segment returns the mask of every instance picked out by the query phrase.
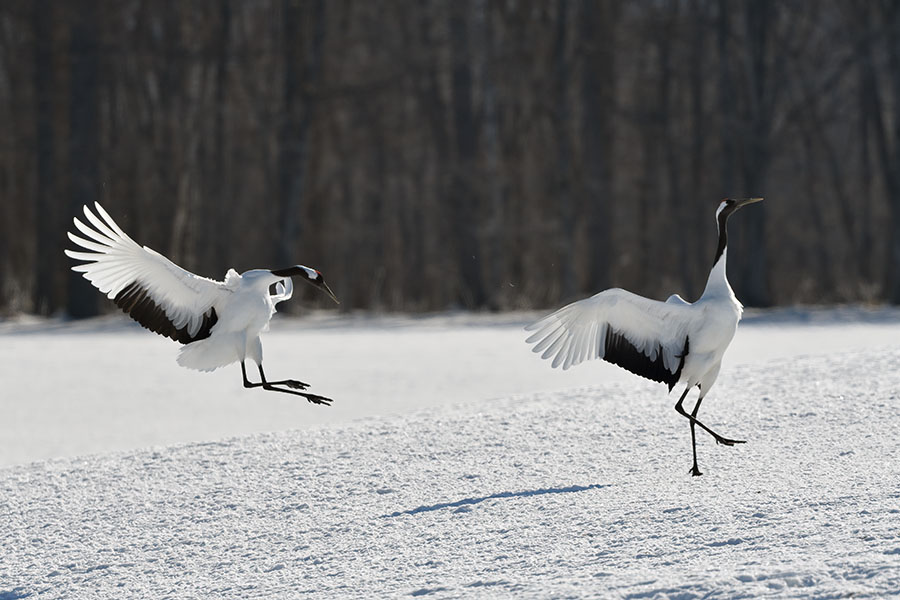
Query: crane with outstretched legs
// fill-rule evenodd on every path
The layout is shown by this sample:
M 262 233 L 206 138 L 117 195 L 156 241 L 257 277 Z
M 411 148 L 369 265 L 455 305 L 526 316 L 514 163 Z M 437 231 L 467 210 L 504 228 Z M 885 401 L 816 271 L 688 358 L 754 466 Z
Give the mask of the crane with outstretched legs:
M 267 331 L 277 303 L 290 299 L 293 292 L 292 277 L 296 276 L 324 292 L 338 304 L 336 297 L 317 270 L 301 265 L 274 270 L 256 269 L 238 273 L 233 269 L 228 269 L 223 282 L 198 276 L 180 267 L 161 254 L 132 240 L 99 204 L 95 203 L 93 211 L 85 205 L 84 215 L 89 225 L 74 217 L 74 226 L 84 237 L 69 232 L 68 236 L 82 251 L 65 250 L 66 256 L 83 262 L 72 267 L 145 328 L 183 344 L 177 359 L 181 366 L 202 371 L 209 371 L 240 361 L 244 386 L 300 396 L 315 404 L 331 404 L 331 399 L 304 391 L 310 385 L 294 379 L 267 381 L 262 364 L 261 332 Z M 256 363 L 260 378 L 259 383 L 248 380 L 245 362 L 248 358 Z

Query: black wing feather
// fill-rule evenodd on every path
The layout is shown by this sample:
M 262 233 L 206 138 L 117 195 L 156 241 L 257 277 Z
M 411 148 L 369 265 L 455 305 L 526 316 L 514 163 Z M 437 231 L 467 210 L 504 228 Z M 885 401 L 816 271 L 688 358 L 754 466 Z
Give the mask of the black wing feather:
M 118 293 L 114 299 L 115 303 L 127 314 L 144 327 L 151 331 L 170 338 L 181 343 L 186 344 L 209 337 L 213 326 L 218 322 L 218 317 L 214 308 L 210 308 L 203 316 L 203 320 L 199 329 L 194 335 L 190 334 L 187 327 L 177 328 L 168 317 L 165 312 L 150 296 L 145 289 L 136 282 L 132 282 Z
M 680 378 L 685 359 L 689 352 L 689 340 L 686 336 L 677 371 L 673 373 L 665 367 L 663 359 L 663 348 L 659 344 L 657 348 L 656 359 L 652 360 L 638 349 L 622 334 L 608 326 L 604 342 L 604 349 L 603 360 L 617 365 L 637 375 L 654 381 L 666 383 L 671 391 Z

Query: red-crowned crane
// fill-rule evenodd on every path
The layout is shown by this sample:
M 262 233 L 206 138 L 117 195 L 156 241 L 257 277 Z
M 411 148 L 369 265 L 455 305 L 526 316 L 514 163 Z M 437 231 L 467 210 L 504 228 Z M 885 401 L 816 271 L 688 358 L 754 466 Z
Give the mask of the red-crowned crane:
M 566 306 L 526 328 L 536 332 L 526 340 L 545 359 L 552 359 L 552 366 L 565 369 L 589 359 L 600 358 L 650 380 L 666 383 L 670 391 L 681 382 L 686 386 L 674 409 L 690 421 L 693 455 L 692 476 L 702 475 L 697 464 L 695 424 L 710 433 L 718 443 L 730 446 L 745 442 L 724 438 L 696 419 L 701 403 L 718 376 L 722 358 L 734 335 L 743 310 L 726 278 L 727 224 L 729 216 L 742 207 L 762 200 L 762 198 L 724 199 L 717 207 L 718 245 L 705 289 L 701 297 L 691 305 L 675 293 L 664 302 L 648 299 L 618 288 L 610 289 Z M 699 388 L 699 397 L 691 413 L 684 411 L 683 403 L 689 391 L 695 386 Z
M 176 360 L 181 366 L 207 372 L 240 361 L 244 387 L 257 388 L 301 396 L 312 403 L 328 405 L 332 399 L 303 391 L 310 385 L 296 380 L 267 381 L 263 370 L 260 334 L 267 330 L 276 304 L 291 297 L 293 290 L 292 277 L 297 276 L 326 293 L 337 303 L 337 299 L 317 270 L 300 265 L 277 270 L 255 269 L 239 274 L 233 269 L 229 269 L 223 282 L 194 275 L 146 246 L 140 246 L 121 229 L 99 203 L 94 203 L 96 214 L 84 205 L 84 215 L 93 228 L 74 217 L 74 225 L 86 238 L 68 232 L 69 239 L 86 251 L 64 250 L 68 257 L 85 262 L 72 267 L 145 328 L 184 344 Z M 257 364 L 261 382 L 250 382 L 247 376 L 245 362 L 248 358 Z M 276 293 L 269 293 L 274 284 Z

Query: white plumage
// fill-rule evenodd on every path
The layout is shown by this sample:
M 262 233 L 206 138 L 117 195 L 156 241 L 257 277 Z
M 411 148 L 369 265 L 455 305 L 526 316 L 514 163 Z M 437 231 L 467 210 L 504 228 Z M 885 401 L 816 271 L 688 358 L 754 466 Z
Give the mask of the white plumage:
M 193 337 L 199 332 L 205 316 L 214 305 L 219 304 L 238 286 L 239 275 L 231 269 L 223 282 L 198 276 L 183 269 L 162 255 L 145 246 L 140 246 L 125 233 L 99 204 L 95 204 L 96 216 L 88 207 L 84 206 L 84 215 L 95 228 L 91 228 L 76 218 L 72 219 L 76 228 L 90 240 L 68 233 L 69 240 L 91 252 L 64 251 L 71 258 L 88 262 L 73 266 L 72 270 L 79 272 L 110 299 L 115 299 L 127 286 L 138 285 L 161 308 L 176 329 L 185 329 L 188 336 Z
M 703 295 L 691 305 L 675 293 L 665 302 L 648 299 L 618 288 L 610 289 L 566 306 L 525 328 L 535 332 L 526 340 L 543 359 L 552 359 L 552 366 L 567 369 L 586 360 L 599 358 L 618 365 L 640 376 L 668 384 L 670 392 L 677 383 L 685 383 L 685 390 L 675 409 L 690 420 L 694 455 L 693 475 L 701 475 L 697 466 L 694 424 L 710 432 L 719 443 L 730 445 L 741 442 L 717 435 L 695 418 L 700 404 L 718 376 L 722 358 L 736 331 L 743 307 L 734 295 L 726 276 L 727 240 L 727 219 L 736 209 L 762 199 L 760 197 L 740 200 L 725 199 L 716 210 L 719 239 L 716 255 Z M 688 391 L 699 386 L 700 394 L 692 414 L 684 412 L 682 405 Z
M 100 205 L 95 203 L 96 214 L 85 205 L 84 214 L 90 226 L 75 218 L 74 225 L 84 237 L 68 232 L 69 239 L 86 251 L 65 250 L 68 257 L 85 262 L 72 267 L 145 328 L 183 343 L 177 362 L 187 368 L 208 371 L 240 361 L 245 385 L 300 395 L 315 403 L 330 403 L 330 399 L 293 390 L 306 389 L 307 384 L 293 380 L 267 382 L 262 367 L 262 348 L 259 335 L 267 329 L 277 303 L 289 299 L 293 291 L 292 276 L 299 275 L 337 300 L 318 271 L 299 265 L 280 270 L 255 269 L 239 274 L 230 268 L 222 282 L 196 275 L 180 267 L 156 251 L 138 244 L 123 231 Z M 247 379 L 244 362 L 247 358 L 257 363 L 262 382 L 254 384 Z M 273 285 L 276 293 L 269 293 Z
M 551 359 L 553 368 L 561 366 L 565 370 L 586 360 L 605 357 L 605 347 L 601 342 L 612 332 L 625 336 L 634 348 L 655 362 L 661 354 L 664 367 L 673 374 L 677 371 L 688 325 L 696 316 L 684 305 L 667 304 L 642 297 L 622 289 L 613 288 L 564 307 L 526 329 L 538 331 L 528 339 L 527 343 L 535 343 L 534 352 L 542 352 L 542 358 Z

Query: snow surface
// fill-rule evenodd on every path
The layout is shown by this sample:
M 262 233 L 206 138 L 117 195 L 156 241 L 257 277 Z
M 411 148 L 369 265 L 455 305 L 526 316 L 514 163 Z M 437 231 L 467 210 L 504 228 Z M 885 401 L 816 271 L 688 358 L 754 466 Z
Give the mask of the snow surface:
M 690 478 L 690 430 L 663 386 L 588 364 L 560 374 L 529 353 L 520 326 L 523 318 L 351 319 L 329 317 L 281 321 L 264 340 L 270 375 L 301 377 L 336 399 L 333 409 L 283 402 L 276 395 L 239 389 L 232 399 L 220 390 L 239 386 L 237 374 L 205 376 L 176 368 L 172 346 L 143 343 L 156 337 L 107 320 L 85 325 L 15 324 L 3 331 L 3 436 L 12 408 L 57 396 L 99 434 L 124 422 L 130 409 L 163 431 L 176 417 L 203 420 L 242 403 L 271 414 L 310 415 L 349 405 L 334 422 L 308 423 L 301 429 L 15 465 L 0 469 L 0 599 L 49 598 L 541 597 L 714 598 L 755 597 L 882 597 L 900 594 L 900 327 L 894 313 L 800 311 L 752 316 L 743 324 L 726 358 L 728 362 L 699 414 L 706 424 L 726 436 L 749 440 L 744 446 L 722 447 L 698 431 L 701 478 Z M 316 362 L 311 376 L 288 371 L 290 357 Z M 64 410 L 55 399 L 44 410 Z
M 333 312 L 288 319 L 276 318 L 263 340 L 265 367 L 270 379 L 296 378 L 313 384 L 311 391 L 336 399 L 331 407 L 314 406 L 290 396 L 242 388 L 239 366 L 233 365 L 209 374 L 182 369 L 174 362 L 180 345 L 148 332 L 122 314 L 89 321 L 71 322 L 39 320 L 0 323 L 0 467 L 32 461 L 194 441 L 212 441 L 231 436 L 349 422 L 371 416 L 399 415 L 455 403 L 479 405 L 509 396 L 613 382 L 634 383 L 641 381 L 622 369 L 597 360 L 567 371 L 553 370 L 529 351 L 523 326 L 546 314 L 401 316 L 338 316 Z M 768 360 L 895 344 L 900 340 L 900 309 L 867 310 L 853 307 L 840 309 L 790 309 L 747 314 L 724 359 L 723 373 L 735 365 L 756 364 Z M 661 401 L 664 387 L 658 386 L 652 397 Z

